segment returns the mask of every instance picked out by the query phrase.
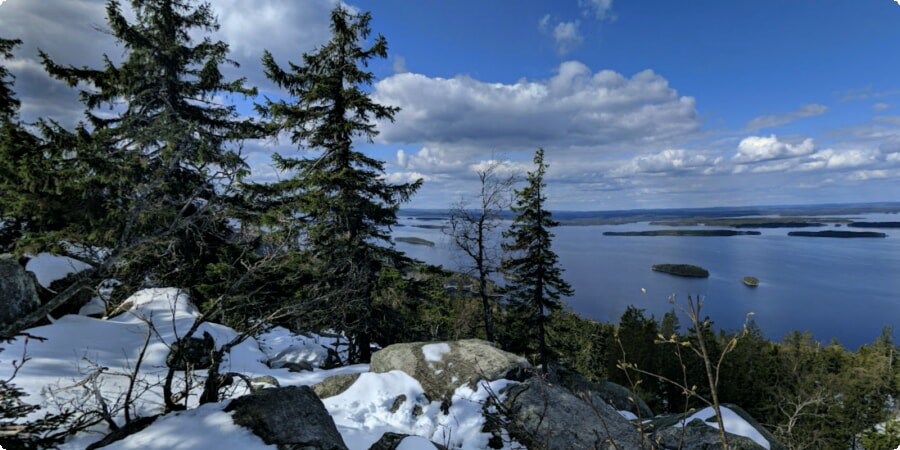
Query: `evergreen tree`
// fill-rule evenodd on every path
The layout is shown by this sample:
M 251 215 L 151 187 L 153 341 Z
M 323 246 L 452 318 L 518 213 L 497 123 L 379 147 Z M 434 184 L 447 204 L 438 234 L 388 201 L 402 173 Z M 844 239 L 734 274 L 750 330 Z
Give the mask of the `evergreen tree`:
M 350 356 L 351 361 L 369 361 L 371 350 L 373 296 L 382 267 L 401 264 L 405 258 L 390 243 L 389 227 L 396 223 L 396 213 L 400 203 L 406 202 L 421 185 L 421 180 L 411 184 L 392 185 L 384 181 L 384 163 L 354 149 L 354 138 L 372 139 L 377 133 L 373 120 L 392 120 L 397 108 L 374 103 L 364 87 L 373 83 L 374 75 L 365 69 L 371 59 L 387 57 L 387 41 L 380 35 L 366 48 L 364 43 L 370 36 L 370 13 L 355 14 L 339 6 L 331 14 L 332 39 L 312 53 L 304 54 L 302 65 L 290 63 L 287 71 L 278 65 L 271 54 L 266 52 L 263 57 L 266 75 L 287 92 L 291 100 L 267 101 L 259 110 L 273 120 L 276 131 L 289 133 L 293 144 L 322 152 L 316 158 L 293 158 L 276 156 L 275 163 L 280 170 L 294 172 L 292 177 L 269 187 L 266 197 L 276 199 L 269 210 L 267 227 L 275 227 L 288 236 L 302 239 L 302 247 L 315 266 L 314 283 L 308 287 L 305 298 L 317 302 L 314 310 L 323 311 L 324 323 L 346 333 L 352 341 Z
M 17 112 L 20 102 L 14 97 L 12 76 L 4 65 L 0 65 L 0 121 L 4 122 L 13 118 Z M 12 57 L 12 49 L 17 45 L 21 44 L 21 40 L 15 39 L 5 39 L 0 36 L 0 58 L 8 59 Z
M 535 170 L 528 173 L 526 178 L 527 184 L 523 189 L 515 191 L 516 200 L 512 210 L 517 214 L 509 230 L 503 233 L 508 240 L 502 247 L 511 255 L 502 262 L 503 271 L 511 280 L 505 290 L 507 301 L 512 309 L 525 312 L 523 327 L 536 345 L 541 365 L 547 370 L 549 352 L 547 347 L 545 333 L 545 308 L 557 311 L 560 307 L 560 297 L 573 295 L 572 287 L 563 279 L 557 256 L 551 249 L 553 235 L 549 229 L 559 224 L 551 218 L 551 213 L 545 209 L 546 195 L 544 178 L 547 166 L 543 158 L 543 149 L 539 149 L 534 156 Z
M 94 194 L 81 196 L 105 214 L 91 224 L 72 222 L 63 237 L 73 241 L 114 249 L 113 254 L 128 248 L 128 264 L 117 266 L 130 272 L 116 276 L 142 284 L 149 274 L 156 282 L 190 285 L 203 270 L 202 263 L 212 261 L 211 249 L 225 242 L 228 230 L 221 215 L 225 194 L 234 181 L 246 173 L 246 166 L 236 150 L 241 140 L 258 134 L 254 123 L 239 118 L 233 105 L 218 104 L 217 97 L 231 95 L 253 95 L 255 90 L 244 87 L 244 80 L 226 81 L 219 67 L 227 63 L 228 44 L 207 37 L 195 42 L 197 32 L 214 32 L 218 27 L 209 3 L 194 4 L 188 0 L 131 0 L 135 21 L 129 23 L 116 0 L 109 0 L 106 9 L 110 32 L 125 49 L 125 60 L 118 65 L 105 56 L 102 69 L 58 65 L 44 52 L 39 53 L 49 74 L 73 87 L 80 86 L 88 124 L 80 130 L 91 135 L 66 150 L 65 164 L 80 164 L 88 167 L 83 177 L 71 180 L 73 189 L 91 190 Z

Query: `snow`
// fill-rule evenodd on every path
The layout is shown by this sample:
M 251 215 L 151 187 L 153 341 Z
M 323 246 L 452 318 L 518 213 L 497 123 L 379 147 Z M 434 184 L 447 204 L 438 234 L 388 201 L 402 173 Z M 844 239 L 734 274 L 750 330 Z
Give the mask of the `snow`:
M 617 412 L 627 420 L 631 421 L 632 420 L 637 420 L 638 417 L 633 413 L 631 411 L 625 410 L 620 410 Z
M 747 437 L 766 449 L 770 449 L 770 443 L 759 431 L 745 420 L 738 414 L 723 405 L 720 409 L 724 426 L 726 432 L 736 435 Z M 718 424 L 714 419 L 715 413 L 713 407 L 707 407 L 695 413 L 683 421 L 684 424 L 689 423 L 695 419 L 699 419 L 709 426 L 718 429 Z M 681 422 L 675 426 L 681 428 Z
M 339 395 L 325 399 L 323 402 L 331 415 L 350 450 L 366 450 L 386 432 L 390 431 L 424 437 L 452 448 L 476 450 L 486 448 L 491 435 L 482 431 L 485 421 L 482 411 L 484 403 L 488 400 L 491 392 L 496 393 L 513 381 L 499 380 L 491 383 L 481 382 L 475 391 L 465 385 L 458 388 L 452 396 L 452 403 L 446 416 L 441 410 L 440 402 L 428 402 L 424 394 L 424 390 L 418 381 L 401 371 L 392 371 L 385 373 L 363 373 L 352 386 Z M 391 408 L 400 396 L 406 397 L 394 413 Z M 417 405 L 420 413 L 417 417 L 414 413 Z
M 105 447 L 109 450 L 168 449 L 178 450 L 182 449 L 251 450 L 276 449 L 276 445 L 266 445 L 261 438 L 255 435 L 249 430 L 233 423 L 232 414 L 222 411 L 229 402 L 225 402 L 202 405 L 197 408 L 160 417 L 146 429 L 139 433 Z
M 257 337 L 260 349 L 268 356 L 269 363 L 272 368 L 280 368 L 289 363 L 297 363 L 304 362 L 308 363 L 313 367 L 322 367 L 328 358 L 328 349 L 320 341 L 321 337 L 311 337 L 295 335 L 285 328 L 281 327 L 275 327 Z
M 441 363 L 443 360 L 443 356 L 451 351 L 450 346 L 446 343 L 439 343 L 435 344 L 430 344 L 422 346 L 422 350 L 425 360 L 430 363 Z
M 24 401 L 42 406 L 33 418 L 69 405 L 97 408 L 91 390 L 98 390 L 118 412 L 113 413 L 118 424 L 125 423 L 121 405 L 137 360 L 147 339 L 147 344 L 139 373 L 133 412 L 136 418 L 162 413 L 162 382 L 168 370 L 165 361 L 170 345 L 186 334 L 201 314 L 184 291 L 172 288 L 140 290 L 126 300 L 119 314 L 104 320 L 80 315 L 67 315 L 48 325 L 26 330 L 29 334 L 47 339 L 43 341 L 21 338 L 4 345 L 0 357 L 0 379 L 10 378 L 14 369 L 13 362 L 29 357 L 12 382 L 27 393 Z M 432 449 L 429 440 L 457 449 L 483 449 L 492 435 L 481 431 L 485 423 L 484 404 L 513 381 L 480 382 L 474 389 L 465 384 L 455 390 L 449 410 L 445 415 L 439 401 L 429 402 L 420 383 L 403 372 L 371 373 L 365 364 L 293 373 L 285 369 L 270 368 L 266 363 L 273 357 L 290 350 L 292 356 L 319 366 L 328 353 L 326 346 L 339 343 L 339 337 L 298 336 L 283 328 L 275 327 L 234 347 L 221 366 L 222 372 L 238 372 L 254 378 L 266 375 L 274 377 L 281 386 L 312 385 L 338 374 L 360 374 L 359 379 L 343 393 L 323 401 L 350 450 L 366 450 L 387 431 L 419 436 L 403 440 L 402 449 Z M 227 400 L 249 392 L 242 382 L 221 403 L 198 406 L 199 387 L 193 389 L 187 403 L 189 410 L 163 416 L 145 430 L 108 448 L 123 449 L 140 448 L 255 449 L 270 448 L 250 432 L 233 424 L 228 413 L 221 411 Z M 232 328 L 213 323 L 204 323 L 197 329 L 196 338 L 209 332 L 218 347 L 239 336 Z M 83 448 L 109 432 L 105 424 L 72 437 L 61 447 L 65 450 Z M 440 361 L 449 350 L 448 344 L 427 345 L 426 356 L 431 361 Z M 186 381 L 183 373 L 177 373 L 174 389 L 180 392 Z M 202 383 L 206 371 L 195 371 L 192 375 L 195 383 Z M 81 387 L 72 387 L 94 374 L 95 378 Z M 516 444 L 504 435 L 504 443 Z
M 35 273 L 38 283 L 43 287 L 48 288 L 52 282 L 63 279 L 68 276 L 88 269 L 92 267 L 91 265 L 73 258 L 45 253 L 41 253 L 30 259 L 26 265 L 25 270 Z

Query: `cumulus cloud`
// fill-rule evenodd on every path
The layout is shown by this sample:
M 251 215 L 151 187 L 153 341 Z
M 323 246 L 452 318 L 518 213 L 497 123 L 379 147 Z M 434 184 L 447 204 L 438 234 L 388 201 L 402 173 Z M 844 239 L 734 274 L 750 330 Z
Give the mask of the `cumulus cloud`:
M 539 21 L 538 28 L 541 32 L 550 36 L 553 38 L 557 51 L 561 56 L 571 51 L 584 41 L 579 29 L 580 23 L 577 21 L 556 21 L 554 25 L 549 14 L 542 17 Z
M 732 160 L 737 163 L 752 163 L 769 160 L 787 158 L 805 155 L 812 153 L 814 149 L 813 139 L 808 138 L 796 145 L 780 141 L 774 134 L 767 137 L 755 136 L 751 136 L 743 139 L 738 146 L 738 152 L 733 156 Z
M 711 158 L 705 155 L 682 149 L 668 149 L 655 154 L 638 156 L 610 171 L 610 176 L 628 176 L 643 173 L 655 174 L 679 172 L 700 168 L 709 168 L 720 162 L 722 158 Z
M 876 150 L 862 150 L 854 149 L 852 150 L 838 151 L 831 149 L 826 149 L 811 155 L 809 165 L 805 168 L 814 169 L 822 168 L 835 169 L 853 168 L 873 164 L 877 162 L 881 153 Z M 822 165 L 816 165 L 817 163 Z
M 757 131 L 761 129 L 770 128 L 787 124 L 802 118 L 811 117 L 824 114 L 829 110 L 826 106 L 818 104 L 808 104 L 803 106 L 798 110 L 782 114 L 760 116 L 753 119 L 748 122 L 745 128 L 749 131 Z
M 595 146 L 657 143 L 681 137 L 698 129 L 701 123 L 694 98 L 679 95 L 663 77 L 649 70 L 638 73 L 630 78 L 609 70 L 594 73 L 584 64 L 574 61 L 561 63 L 556 75 L 548 80 L 536 81 L 523 80 L 510 84 L 484 82 L 462 75 L 451 78 L 441 78 L 412 73 L 393 75 L 375 84 L 374 99 L 380 103 L 402 107 L 394 122 L 379 123 L 382 141 L 392 143 L 478 144 L 486 149 L 492 146 L 533 147 L 542 145 L 565 146 Z

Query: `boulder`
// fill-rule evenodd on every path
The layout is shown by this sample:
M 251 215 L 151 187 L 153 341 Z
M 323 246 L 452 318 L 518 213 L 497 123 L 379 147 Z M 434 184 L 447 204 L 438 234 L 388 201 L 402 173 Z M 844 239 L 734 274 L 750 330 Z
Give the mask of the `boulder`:
M 682 414 L 672 415 L 655 418 L 650 426 L 653 431 L 652 439 L 667 447 L 677 448 L 682 441 L 685 449 L 703 449 L 714 450 L 723 448 L 714 415 L 711 408 L 705 408 L 697 412 L 690 413 L 686 416 Z M 723 415 L 725 419 L 726 434 L 729 450 L 761 450 L 767 448 L 771 450 L 786 450 L 786 447 L 777 441 L 776 437 L 763 427 L 745 411 L 736 405 L 727 404 L 722 406 Z
M 313 386 L 312 388 L 316 394 L 320 399 L 324 399 L 338 395 L 345 391 L 359 378 L 360 374 L 357 373 L 353 374 L 341 374 L 332 376 Z
M 391 432 L 385 432 L 382 437 L 371 446 L 368 450 L 395 450 L 402 449 L 431 450 L 447 450 L 447 447 L 430 441 L 426 438 Z
M 4 328 L 40 307 L 40 301 L 35 286 L 34 278 L 23 268 L 12 255 L 0 255 L 0 328 Z
M 584 398 L 590 397 L 602 399 L 619 411 L 628 411 L 642 419 L 651 418 L 655 415 L 643 399 L 631 390 L 621 385 L 607 381 L 593 382 L 574 372 L 558 373 L 560 383 L 578 396 Z
M 493 381 L 502 378 L 520 380 L 525 378 L 530 365 L 524 358 L 498 349 L 486 341 L 472 339 L 458 341 L 429 343 L 424 342 L 396 344 L 387 347 L 375 353 L 371 359 L 370 372 L 381 373 L 397 370 L 403 371 L 420 382 L 429 400 L 440 400 L 449 403 L 455 389 L 464 384 L 468 384 L 474 388 L 479 380 Z
M 208 332 L 204 332 L 202 338 L 183 338 L 172 344 L 168 355 L 166 361 L 167 366 L 176 370 L 206 370 L 212 365 L 212 354 L 215 350 L 215 342 L 212 336 Z
M 507 430 L 512 437 L 529 448 L 540 448 L 549 450 L 580 449 L 598 449 L 607 450 L 629 448 L 645 448 L 642 436 L 630 422 L 604 401 L 589 403 L 577 397 L 568 390 L 560 386 L 549 384 L 538 378 L 532 378 L 520 384 L 514 385 L 505 391 L 506 396 L 501 409 L 506 412 Z
M 233 417 L 234 423 L 250 429 L 268 445 L 275 445 L 281 450 L 348 450 L 332 418 L 312 389 L 307 386 L 291 386 L 281 388 L 265 389 L 249 395 L 235 399 L 225 408 L 226 412 L 234 412 Z

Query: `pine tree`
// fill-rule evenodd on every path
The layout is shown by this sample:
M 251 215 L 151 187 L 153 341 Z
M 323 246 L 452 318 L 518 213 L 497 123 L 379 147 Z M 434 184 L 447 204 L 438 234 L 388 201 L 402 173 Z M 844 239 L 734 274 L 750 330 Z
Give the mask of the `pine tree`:
M 81 129 L 91 137 L 66 151 L 66 163 L 87 166 L 86 176 L 72 181 L 73 185 L 96 192 L 88 198 L 106 214 L 92 224 L 74 222 L 68 228 L 69 240 L 116 249 L 129 249 L 128 277 L 141 283 L 148 274 L 166 282 L 185 285 L 203 269 L 192 265 L 224 240 L 223 217 L 217 214 L 233 181 L 246 173 L 246 165 L 235 149 L 243 139 L 255 136 L 259 132 L 252 122 L 239 118 L 233 105 L 220 104 L 218 98 L 230 95 L 255 95 L 255 90 L 244 87 L 244 80 L 225 81 L 219 66 L 233 62 L 227 59 L 228 44 L 207 37 L 195 42 L 196 32 L 214 32 L 218 27 L 209 3 L 194 4 L 188 0 L 131 0 L 135 20 L 129 23 L 116 0 L 107 2 L 107 21 L 112 34 L 125 49 L 124 61 L 118 65 L 104 55 L 104 67 L 97 69 L 58 65 L 44 52 L 39 53 L 49 74 L 74 87 L 79 86 L 88 124 Z
M 259 110 L 273 120 L 277 131 L 289 133 L 293 144 L 322 152 L 315 158 L 293 158 L 276 156 L 275 163 L 280 170 L 294 172 L 292 177 L 270 187 L 268 195 L 277 199 L 269 215 L 270 219 L 277 218 L 279 222 L 270 222 L 288 235 L 302 238 L 302 245 L 315 266 L 315 283 L 307 288 L 306 298 L 324 303 L 314 309 L 325 311 L 326 322 L 352 339 L 350 360 L 367 362 L 370 357 L 373 293 L 382 266 L 402 263 L 403 257 L 390 244 L 389 227 L 396 223 L 396 213 L 400 203 L 406 202 L 421 185 L 421 180 L 410 184 L 390 185 L 385 180 L 383 163 L 354 149 L 354 138 L 372 139 L 377 133 L 373 120 L 392 120 L 397 108 L 374 103 L 363 87 L 373 82 L 374 75 L 365 69 L 371 59 L 387 57 L 387 42 L 379 35 L 368 48 L 362 47 L 370 34 L 371 14 L 354 14 L 339 6 L 331 14 L 332 40 L 312 53 L 304 54 L 302 65 L 289 63 L 289 70 L 281 68 L 270 53 L 264 53 L 263 62 L 267 76 L 287 92 L 291 100 L 267 101 Z
M 560 297 L 573 295 L 572 287 L 562 278 L 563 270 L 559 267 L 558 258 L 551 248 L 553 234 L 549 229 L 559 224 L 551 218 L 551 213 L 545 207 L 546 198 L 544 177 L 548 165 L 544 162 L 543 149 L 539 149 L 534 156 L 535 170 L 528 173 L 526 180 L 528 184 L 523 189 L 515 191 L 516 200 L 512 210 L 517 214 L 509 230 L 503 233 L 508 241 L 502 247 L 512 255 L 502 262 L 503 271 L 511 280 L 505 290 L 508 304 L 514 309 L 526 311 L 524 327 L 536 342 L 540 360 L 545 372 L 548 368 L 549 356 L 545 333 L 545 308 L 556 310 L 560 308 Z

